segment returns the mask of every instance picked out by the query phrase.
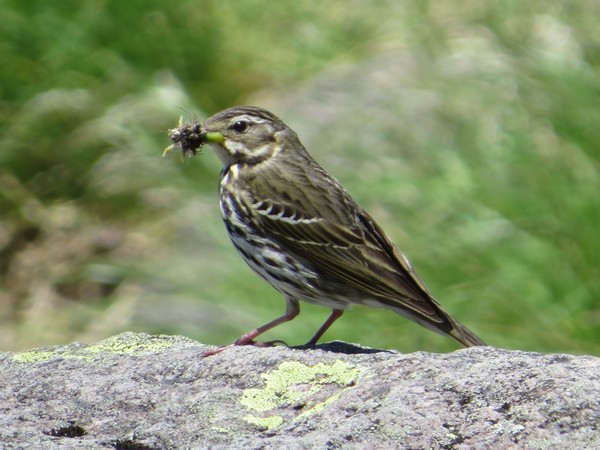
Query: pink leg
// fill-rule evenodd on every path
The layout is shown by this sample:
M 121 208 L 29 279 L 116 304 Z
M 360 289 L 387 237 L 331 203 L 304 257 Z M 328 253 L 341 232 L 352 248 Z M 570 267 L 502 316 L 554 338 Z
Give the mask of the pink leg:
M 259 346 L 271 346 L 275 341 L 264 343 L 258 342 L 254 342 L 255 338 L 278 325 L 294 319 L 300 312 L 298 301 L 291 299 L 287 299 L 285 314 L 268 323 L 253 330 L 243 335 L 232 344 L 218 348 L 214 350 L 210 350 L 204 353 L 203 356 L 210 356 L 219 353 L 227 348 L 234 346 L 250 345 Z
M 333 309 L 332 312 L 325 322 L 317 331 L 314 335 L 305 345 L 308 346 L 315 346 L 318 341 L 331 325 L 340 317 L 341 317 L 345 310 L 337 309 Z
M 232 345 L 261 345 L 252 341 L 256 338 L 256 337 L 277 326 L 293 319 L 298 315 L 300 311 L 298 302 L 287 298 L 286 311 L 284 315 L 260 327 L 245 334 L 235 341 Z

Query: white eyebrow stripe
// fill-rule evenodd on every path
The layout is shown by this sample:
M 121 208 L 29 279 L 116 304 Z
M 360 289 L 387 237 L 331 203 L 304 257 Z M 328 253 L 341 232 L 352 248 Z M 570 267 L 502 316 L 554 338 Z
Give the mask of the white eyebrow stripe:
M 238 121 L 245 121 L 258 124 L 264 123 L 269 121 L 265 119 L 251 115 L 244 114 L 236 117 L 232 119 L 232 123 L 234 123 Z

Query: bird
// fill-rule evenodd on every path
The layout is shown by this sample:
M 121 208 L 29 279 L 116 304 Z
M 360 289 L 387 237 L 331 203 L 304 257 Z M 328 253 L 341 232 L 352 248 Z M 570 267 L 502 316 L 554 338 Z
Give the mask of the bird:
M 244 334 L 231 344 L 209 351 L 207 355 L 215 354 L 229 347 L 246 345 L 269 346 L 282 341 L 260 342 L 254 340 L 267 331 L 298 316 L 301 301 L 328 307 L 332 313 L 304 346 L 314 347 L 326 331 L 346 310 L 355 305 L 389 309 L 435 332 L 452 338 L 465 347 L 486 345 L 479 337 L 447 313 L 429 291 L 409 261 L 371 216 L 355 202 L 344 187 L 312 158 L 294 131 L 271 111 L 255 106 L 236 106 L 217 113 L 200 123 L 186 124 L 181 119 L 178 127 L 169 131 L 172 143 L 165 151 L 180 148 L 184 155 L 198 153 L 206 143 L 210 146 L 222 163 L 219 185 L 220 207 L 222 218 L 232 243 L 249 266 L 286 299 L 285 314 Z

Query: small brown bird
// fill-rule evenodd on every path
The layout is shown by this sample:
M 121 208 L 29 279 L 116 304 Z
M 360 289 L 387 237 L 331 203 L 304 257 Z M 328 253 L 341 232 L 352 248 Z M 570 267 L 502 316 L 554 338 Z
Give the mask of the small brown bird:
M 294 132 L 272 113 L 264 109 L 250 106 L 238 106 L 219 112 L 202 123 L 182 124 L 171 132 L 172 145 L 166 150 L 179 146 L 183 152 L 195 154 L 204 143 L 210 144 L 223 164 L 220 180 L 220 203 L 223 221 L 234 245 L 251 268 L 285 297 L 287 303 L 284 315 L 241 336 L 231 345 L 270 345 L 253 341 L 256 337 L 280 324 L 291 320 L 298 315 L 300 300 L 332 308 L 332 313 L 306 345 L 313 346 L 344 311 L 354 305 L 387 308 L 410 319 L 435 332 L 451 337 L 466 347 L 486 344 L 477 336 L 445 312 L 429 292 L 409 262 L 369 214 L 354 201 L 340 183 L 313 160 Z M 226 347 L 208 353 L 213 354 Z

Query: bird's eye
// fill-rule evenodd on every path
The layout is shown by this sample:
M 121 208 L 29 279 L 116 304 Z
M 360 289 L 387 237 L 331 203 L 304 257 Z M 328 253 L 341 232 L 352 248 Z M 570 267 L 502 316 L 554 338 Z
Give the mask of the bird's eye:
M 237 121 L 231 125 L 231 129 L 239 133 L 243 133 L 244 132 L 248 129 L 249 125 L 250 124 L 246 121 L 240 120 L 241 121 Z

